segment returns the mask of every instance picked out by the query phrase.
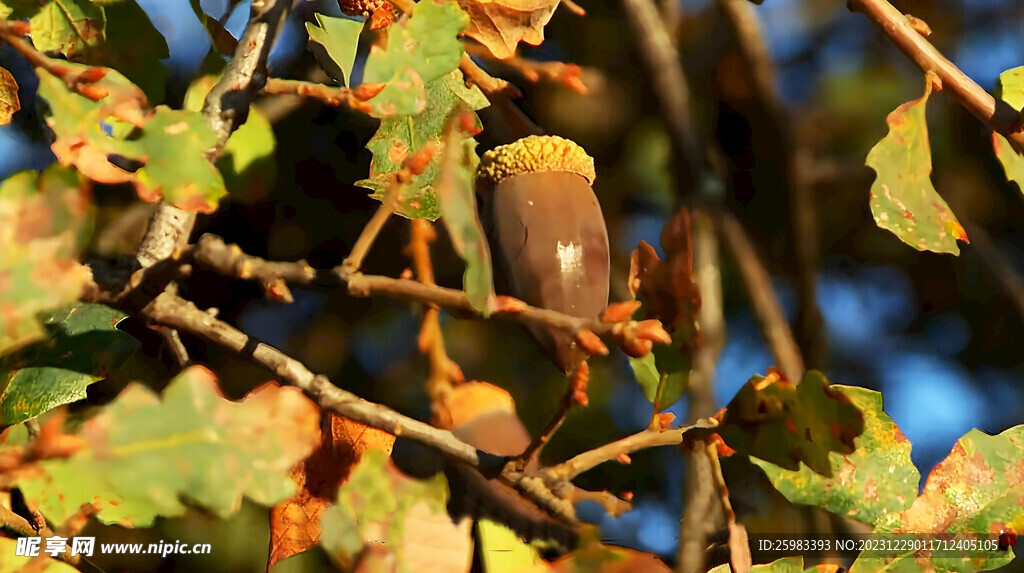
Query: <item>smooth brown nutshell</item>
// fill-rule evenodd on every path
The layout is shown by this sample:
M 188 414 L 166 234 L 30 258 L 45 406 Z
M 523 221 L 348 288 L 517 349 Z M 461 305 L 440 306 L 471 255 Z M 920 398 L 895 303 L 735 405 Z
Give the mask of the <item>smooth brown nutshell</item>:
M 503 177 L 481 196 L 482 217 L 488 224 L 492 250 L 499 266 L 498 283 L 510 295 L 536 306 L 583 318 L 596 318 L 608 304 L 609 288 L 609 247 L 607 231 L 600 205 L 588 179 L 574 172 L 562 171 L 531 171 Z M 564 372 L 571 373 L 587 355 L 578 347 L 571 333 L 556 329 L 529 327 L 530 332 L 548 357 Z

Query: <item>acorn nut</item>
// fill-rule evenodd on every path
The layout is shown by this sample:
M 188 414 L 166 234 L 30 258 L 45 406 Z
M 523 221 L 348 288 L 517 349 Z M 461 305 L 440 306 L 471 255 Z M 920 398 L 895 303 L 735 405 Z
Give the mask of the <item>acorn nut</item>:
M 595 179 L 594 161 L 578 144 L 558 136 L 530 136 L 484 153 L 477 171 L 476 185 L 482 220 L 487 231 L 494 256 L 496 286 L 500 292 L 520 299 L 531 305 L 583 318 L 596 318 L 608 306 L 609 284 L 609 244 L 607 231 L 600 205 L 591 185 Z M 531 335 L 548 357 L 567 375 L 587 357 L 571 334 L 562 330 L 529 326 Z

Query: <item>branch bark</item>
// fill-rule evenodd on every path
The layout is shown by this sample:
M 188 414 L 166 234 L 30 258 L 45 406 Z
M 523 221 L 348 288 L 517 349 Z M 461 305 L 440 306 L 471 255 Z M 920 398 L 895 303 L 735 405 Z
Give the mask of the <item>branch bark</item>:
M 291 0 L 255 0 L 252 5 L 248 24 L 221 80 L 212 88 L 205 101 L 203 112 L 217 136 L 216 145 L 207 152 L 211 162 L 219 157 L 228 138 L 246 120 L 250 104 L 267 81 L 267 61 L 278 27 L 291 5 Z M 153 216 L 137 254 L 139 265 L 146 267 L 168 257 L 177 249 L 186 245 L 195 223 L 196 213 L 182 210 L 167 203 L 160 203 Z
M 944 56 L 923 36 L 916 30 L 910 19 L 885 0 L 847 0 L 849 11 L 863 13 L 885 36 L 924 72 L 934 72 L 941 79 L 944 91 L 949 93 L 972 114 L 1008 139 L 1018 152 L 1024 153 L 1024 131 L 1022 127 L 1020 114 L 1003 101 L 997 100 Z

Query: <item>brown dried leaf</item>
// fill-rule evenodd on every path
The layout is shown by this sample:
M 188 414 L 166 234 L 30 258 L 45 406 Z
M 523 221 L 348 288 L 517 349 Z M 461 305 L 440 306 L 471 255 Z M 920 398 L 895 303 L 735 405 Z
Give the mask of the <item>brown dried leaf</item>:
M 0 125 L 6 125 L 10 123 L 14 113 L 20 110 L 20 101 L 18 95 L 18 86 L 14 78 L 10 72 L 4 68 L 0 66 Z
M 459 0 L 460 7 L 470 15 L 470 23 L 465 33 L 486 46 L 495 57 L 502 59 L 509 58 L 515 55 L 517 45 L 521 41 L 534 45 L 539 45 L 544 41 L 543 29 L 551 18 L 561 0 Z
M 270 551 L 267 567 L 268 572 L 278 561 L 313 548 L 320 540 L 320 515 L 334 500 L 338 487 L 345 482 L 364 452 L 370 449 L 376 449 L 390 454 L 395 440 L 394 435 L 330 413 L 324 420 L 321 430 L 321 445 L 310 457 L 296 466 L 292 472 L 292 478 L 300 490 L 290 499 L 277 505 L 271 511 L 270 536 Z
M 670 333 L 682 327 L 692 328 L 700 305 L 700 295 L 692 275 L 692 252 L 689 211 L 684 207 L 664 227 L 661 237 L 661 244 L 666 255 L 666 261 L 660 260 L 653 247 L 642 241 L 631 257 L 629 284 L 631 291 L 642 299 L 646 308 L 646 319 L 660 319 Z

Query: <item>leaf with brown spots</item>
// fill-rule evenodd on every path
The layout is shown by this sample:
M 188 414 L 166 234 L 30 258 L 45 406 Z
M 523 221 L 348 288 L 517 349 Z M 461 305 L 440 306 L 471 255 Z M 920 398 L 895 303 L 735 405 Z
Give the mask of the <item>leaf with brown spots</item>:
M 923 492 L 906 511 L 881 521 L 876 528 L 876 533 L 957 534 L 958 538 L 992 540 L 1007 531 L 1018 533 L 1024 531 L 1024 426 L 1015 426 L 994 437 L 976 429 L 969 432 L 957 442 L 948 456 L 934 468 L 928 477 Z M 975 553 L 956 557 L 946 554 L 936 557 L 923 553 L 916 555 L 912 553 L 889 557 L 859 557 L 851 568 L 851 573 L 886 570 L 924 571 L 923 562 L 938 572 L 992 570 L 1007 564 L 1014 558 L 1011 550 L 985 554 Z
M 323 513 L 321 520 L 322 529 L 321 546 L 344 567 L 349 567 L 367 544 L 382 544 L 397 557 L 399 572 L 459 573 L 469 571 L 472 561 L 471 521 L 467 518 L 455 524 L 447 513 L 448 489 L 444 476 L 439 474 L 426 480 L 415 480 L 399 471 L 383 451 L 368 450 L 339 491 L 336 504 Z
M 313 548 L 320 540 L 320 516 L 327 507 L 333 503 L 339 486 L 343 484 L 365 451 L 373 449 L 390 454 L 396 437 L 391 434 L 333 414 L 328 414 L 323 420 L 319 438 L 320 444 L 316 451 L 292 470 L 292 479 L 300 489 L 293 497 L 273 507 L 270 518 L 270 551 L 267 566 L 268 572 L 278 561 Z
M 10 124 L 14 113 L 20 110 L 20 101 L 18 95 L 18 86 L 12 74 L 4 68 L 0 66 L 0 126 Z
M 932 82 L 930 76 L 925 83 L 925 93 L 921 98 L 905 103 L 889 114 L 886 120 L 890 131 L 868 154 L 866 162 L 877 174 L 870 191 L 870 208 L 877 225 L 894 233 L 900 240 L 917 249 L 959 255 L 957 240 L 969 242 L 965 231 L 944 200 L 935 189 L 930 179 L 932 167 L 925 108 L 932 89 Z
M 92 278 L 89 270 L 75 260 L 91 232 L 93 216 L 90 189 L 87 182 L 72 170 L 54 164 L 41 173 L 30 171 L 19 172 L 0 182 L 0 355 L 43 337 L 44 331 L 40 323 L 40 314 L 69 304 L 80 297 L 82 287 Z
M 783 379 L 778 371 L 771 370 L 766 377 L 755 376 L 744 385 L 725 409 L 720 425 L 709 432 L 718 433 L 728 446 L 740 453 L 761 459 L 790 470 L 799 470 L 801 462 L 813 471 L 826 477 L 833 477 L 833 466 L 830 455 L 833 451 L 847 456 L 856 450 L 855 438 L 861 435 L 865 427 L 864 416 L 848 395 L 832 388 L 822 373 L 812 370 L 807 372 L 799 386 Z
M 559 4 L 559 0 L 458 0 L 460 6 L 469 14 L 470 20 L 466 35 L 477 40 L 488 48 L 494 56 L 500 59 L 506 59 L 515 55 L 518 43 L 522 41 L 535 46 L 545 41 L 543 31 Z
M 829 388 L 848 398 L 864 414 L 864 432 L 853 440 L 856 450 L 849 454 L 830 452 L 828 456 L 832 471 L 832 477 L 824 477 L 802 464 L 797 471 L 785 470 L 771 463 L 755 458 L 750 460 L 763 470 L 777 490 L 792 502 L 816 506 L 870 525 L 876 524 L 887 515 L 897 514 L 910 507 L 917 495 L 920 475 L 910 458 L 911 444 L 882 408 L 882 395 L 875 391 L 855 387 L 834 385 Z
M 377 131 L 365 147 L 373 154 L 368 179 L 358 181 L 357 185 L 373 190 L 371 197 L 382 201 L 409 154 L 432 144 L 435 151 L 433 159 L 422 173 L 415 175 L 405 186 L 396 212 L 403 217 L 435 220 L 442 215 L 435 189 L 440 173 L 440 161 L 444 153 L 443 137 L 448 120 L 456 111 L 467 106 L 471 110 L 477 110 L 489 105 L 477 86 L 467 88 L 460 70 L 454 70 L 444 76 L 432 80 L 425 85 L 426 105 L 421 114 L 384 118 Z M 475 142 L 470 134 L 460 132 L 458 139 L 463 146 L 464 156 L 471 160 L 476 159 Z M 479 120 L 473 115 L 474 127 L 479 127 Z
M 98 503 L 100 522 L 131 527 L 146 527 L 158 517 L 184 515 L 187 504 L 200 506 L 223 518 L 238 510 L 244 496 L 260 504 L 272 505 L 293 494 L 295 489 L 288 472 L 314 449 L 320 410 L 297 389 L 268 383 L 252 391 L 240 403 L 224 399 L 213 373 L 202 367 L 192 366 L 170 382 L 161 398 L 141 385 L 130 385 L 98 415 L 88 420 L 75 435 L 87 444 L 68 459 L 48 459 L 21 467 L 12 479 L 31 506 L 37 508 L 51 523 L 62 523 L 88 502 Z

